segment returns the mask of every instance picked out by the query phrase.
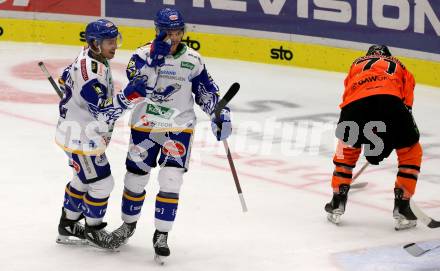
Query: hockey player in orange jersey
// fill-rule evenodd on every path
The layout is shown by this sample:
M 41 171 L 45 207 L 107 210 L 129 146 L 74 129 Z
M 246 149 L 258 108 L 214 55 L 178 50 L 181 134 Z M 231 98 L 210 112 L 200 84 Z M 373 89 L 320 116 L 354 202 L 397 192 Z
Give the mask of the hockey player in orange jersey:
M 331 184 L 333 191 L 333 199 L 325 205 L 329 220 L 336 224 L 340 222 L 340 216 L 344 213 L 348 194 L 352 180 L 352 172 L 358 160 L 363 146 L 366 158 L 369 163 L 377 165 L 395 149 L 398 157 L 398 171 L 394 191 L 395 197 L 393 214 L 396 230 L 411 228 L 416 226 L 417 218 L 412 211 L 408 203 L 414 193 L 422 159 L 422 149 L 419 143 L 419 132 L 411 112 L 414 98 L 413 93 L 415 85 L 414 77 L 397 58 L 393 57 L 387 47 L 383 45 L 372 45 L 366 55 L 355 60 L 352 65 L 344 83 L 345 87 L 338 126 L 336 130 L 336 135 L 339 140 L 336 152 L 333 159 L 335 166 Z

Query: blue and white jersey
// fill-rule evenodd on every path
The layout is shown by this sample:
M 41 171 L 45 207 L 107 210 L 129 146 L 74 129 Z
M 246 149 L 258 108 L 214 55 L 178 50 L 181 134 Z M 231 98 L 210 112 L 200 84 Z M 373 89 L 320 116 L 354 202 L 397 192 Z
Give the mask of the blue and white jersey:
M 59 81 L 61 89 L 64 91 L 64 96 L 59 105 L 59 111 L 60 115 L 57 127 L 55 141 L 59 145 L 66 151 L 71 153 L 87 155 L 97 155 L 104 152 L 110 140 L 111 135 L 116 119 L 120 117 L 130 104 L 123 94 L 119 93 L 115 95 L 110 66 L 106 60 L 103 64 L 90 56 L 88 47 L 84 47 L 74 62 L 65 69 Z
M 130 123 L 131 128 L 135 130 L 149 132 L 178 131 L 184 130 L 191 132 L 196 123 L 196 116 L 194 110 L 194 103 L 198 104 L 205 113 L 211 114 L 219 99 L 219 91 L 218 87 L 208 73 L 204 63 L 198 52 L 182 43 L 178 46 L 178 51 L 173 55 L 168 55 L 165 59 L 165 64 L 159 68 L 159 72 L 156 86 L 151 97 L 143 102 L 136 105 L 133 111 Z M 127 67 L 127 76 L 129 80 L 136 76 L 145 74 L 148 68 L 146 64 L 150 54 L 150 43 L 137 49 L 133 55 Z

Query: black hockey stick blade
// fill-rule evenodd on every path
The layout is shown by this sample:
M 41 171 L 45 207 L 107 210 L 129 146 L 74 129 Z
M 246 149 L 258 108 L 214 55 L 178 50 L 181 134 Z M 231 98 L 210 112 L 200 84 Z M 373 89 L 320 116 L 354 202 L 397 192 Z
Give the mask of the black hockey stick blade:
M 230 87 L 223 97 L 217 104 L 214 110 L 216 118 L 219 118 L 220 113 L 223 108 L 228 104 L 237 93 L 238 92 L 240 88 L 240 84 L 236 82 L 230 86 Z
M 431 218 L 431 222 L 427 225 L 429 228 L 436 228 L 440 227 L 440 222 L 435 220 Z
M 418 219 L 428 227 L 431 228 L 439 228 L 440 226 L 440 222 L 430 217 L 419 208 L 411 198 L 410 203 L 410 207 L 413 212 Z

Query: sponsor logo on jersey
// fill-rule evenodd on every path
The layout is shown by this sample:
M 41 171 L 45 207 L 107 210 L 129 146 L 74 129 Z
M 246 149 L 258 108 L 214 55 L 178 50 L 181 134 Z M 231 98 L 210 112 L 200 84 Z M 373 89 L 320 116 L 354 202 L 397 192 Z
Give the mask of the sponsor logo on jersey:
M 146 113 L 149 114 L 158 116 L 165 119 L 170 119 L 174 112 L 174 110 L 163 106 L 151 104 L 147 104 Z
M 168 140 L 163 144 L 162 151 L 163 154 L 168 156 L 177 157 L 183 157 L 186 153 L 186 149 L 183 143 L 173 140 Z
M 93 73 L 97 74 L 98 72 L 98 64 L 97 62 L 92 60 L 91 63 L 91 69 Z
M 380 76 L 374 75 L 376 76 L 370 76 L 362 79 L 354 83 L 352 87 L 353 90 L 360 86 L 361 86 L 367 83 L 378 82 L 386 80 L 388 80 L 388 77 L 386 76 Z M 377 86 L 373 86 L 372 88 L 374 88 L 379 87 Z M 369 89 L 371 89 L 371 88 L 370 86 Z
M 70 160 L 71 162 L 71 164 L 76 173 L 79 173 L 81 171 L 81 167 L 80 166 L 77 162 L 72 159 Z
M 274 59 L 288 60 L 289 61 L 293 59 L 293 53 L 291 50 L 285 49 L 284 50 L 283 46 L 278 47 L 280 48 L 272 48 L 270 52 L 271 52 L 271 58 Z
M 104 166 L 108 164 L 108 161 L 105 155 L 103 154 L 101 155 L 99 155 L 95 157 L 95 164 L 98 166 Z
M 88 81 L 89 77 L 88 78 L 86 63 L 86 59 L 81 59 L 81 73 L 84 80 L 84 81 Z
M 160 75 L 171 75 L 175 76 L 177 74 L 176 71 L 165 70 L 161 70 L 160 73 Z
M 181 68 L 185 68 L 191 70 L 193 70 L 195 66 L 195 65 L 189 62 L 182 61 L 181 64 Z

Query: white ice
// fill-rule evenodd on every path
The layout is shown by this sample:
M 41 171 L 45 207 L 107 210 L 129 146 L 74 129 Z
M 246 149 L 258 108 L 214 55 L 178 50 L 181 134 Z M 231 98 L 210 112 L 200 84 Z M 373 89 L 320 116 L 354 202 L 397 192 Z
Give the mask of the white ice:
M 216 142 L 211 134 L 208 119 L 198 108 L 199 124 L 193 150 L 193 158 L 182 189 L 177 219 L 169 238 L 172 253 L 164 267 L 154 264 L 152 244 L 154 200 L 158 187 L 156 181 L 157 169 L 153 171 L 140 221 L 135 235 L 119 253 L 104 252 L 91 247 L 62 246 L 55 242 L 65 186 L 71 176 L 65 154 L 53 141 L 58 114 L 57 97 L 37 66 L 38 61 L 44 61 L 55 76 L 79 54 L 79 47 L 0 42 L 0 215 L 0 270 L 133 270 L 210 270 L 440 270 L 440 253 L 435 251 L 420 258 L 411 257 L 401 247 L 407 243 L 427 241 L 427 248 L 440 244 L 439 229 L 429 229 L 420 223 L 415 229 L 399 232 L 394 231 L 392 215 L 396 160 L 395 154 L 379 166 L 368 168 L 357 181 L 370 183 L 365 189 L 350 192 L 346 211 L 339 226 L 329 224 L 323 206 L 331 197 L 330 181 L 333 169 L 332 158 L 334 147 L 333 123 L 337 119 L 345 74 L 210 58 L 206 59 L 208 70 L 224 92 L 235 80 L 241 84 L 241 90 L 231 103 L 235 132 L 229 140 L 249 211 L 243 214 L 222 145 Z M 424 159 L 414 200 L 432 217 L 440 218 L 439 182 L 440 117 L 440 89 L 417 84 L 414 112 L 422 137 Z M 121 196 L 129 131 L 127 127 L 128 114 L 118 123 L 113 140 L 107 152 L 116 182 L 105 219 L 112 230 L 119 226 Z M 124 68 L 132 52 L 120 50 L 112 63 L 114 78 L 119 89 L 126 82 Z

